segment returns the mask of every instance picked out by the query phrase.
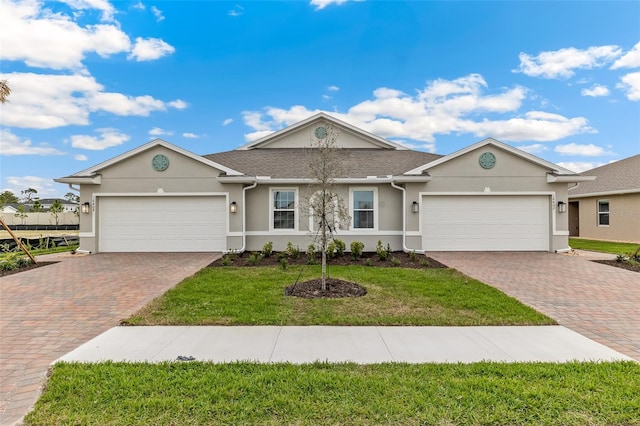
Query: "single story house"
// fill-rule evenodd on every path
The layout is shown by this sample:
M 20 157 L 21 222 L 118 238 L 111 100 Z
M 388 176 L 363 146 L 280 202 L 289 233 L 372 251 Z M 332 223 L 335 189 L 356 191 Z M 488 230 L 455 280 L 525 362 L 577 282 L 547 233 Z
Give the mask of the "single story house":
M 570 236 L 593 239 L 634 242 L 640 242 L 640 154 L 618 161 L 584 172 L 585 175 L 596 176 L 596 180 L 583 182 L 569 188 L 569 226 Z
M 365 243 L 364 251 L 374 251 L 378 240 L 396 250 L 417 251 L 568 251 L 568 221 L 566 211 L 568 187 L 591 179 L 490 138 L 445 156 L 411 150 L 325 114 L 320 113 L 235 150 L 200 156 L 158 139 L 90 168 L 56 180 L 80 191 L 80 248 L 89 252 L 164 251 L 229 251 L 260 250 L 266 242 L 272 241 L 275 250 L 284 250 L 288 242 L 305 250 L 315 232 L 314 219 L 304 201 L 309 194 L 311 143 L 336 134 L 335 146 L 343 160 L 343 172 L 333 183 L 333 189 L 348 207 L 349 223 L 337 230 L 337 237 L 345 242 L 348 250 L 352 241 Z

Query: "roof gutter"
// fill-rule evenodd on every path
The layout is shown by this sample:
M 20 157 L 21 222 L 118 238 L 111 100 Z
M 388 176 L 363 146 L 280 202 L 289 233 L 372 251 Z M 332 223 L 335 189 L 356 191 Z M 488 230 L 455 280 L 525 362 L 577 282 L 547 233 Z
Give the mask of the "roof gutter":
M 547 175 L 547 183 L 574 183 L 592 181 L 596 179 L 596 176 L 567 175 L 560 175 L 549 173 Z
M 386 176 L 369 176 L 362 178 L 336 178 L 333 182 L 337 184 L 361 184 L 384 183 L 390 183 L 394 182 L 403 183 L 416 182 L 418 183 L 431 181 L 431 177 L 426 175 L 416 176 L 409 176 L 405 175 L 395 176 L 390 175 Z M 224 183 L 274 184 L 278 185 L 285 184 L 304 184 L 306 185 L 318 183 L 318 179 L 302 178 L 273 178 L 269 176 L 242 177 L 230 176 L 221 176 L 217 178 Z
M 609 191 L 586 193 L 575 194 L 569 193 L 568 199 L 577 198 L 593 197 L 600 196 L 623 195 L 627 194 L 640 193 L 640 187 L 635 189 Z
M 97 175 L 80 177 L 73 177 L 75 176 L 52 179 L 56 182 L 61 183 L 65 183 L 70 185 L 73 184 L 80 184 L 78 185 L 89 184 L 97 185 L 101 184 L 101 175 Z

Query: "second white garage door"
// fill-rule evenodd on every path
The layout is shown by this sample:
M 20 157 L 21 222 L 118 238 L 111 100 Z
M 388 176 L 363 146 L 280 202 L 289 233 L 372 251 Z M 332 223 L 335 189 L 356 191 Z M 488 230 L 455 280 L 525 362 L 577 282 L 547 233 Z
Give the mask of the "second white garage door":
M 549 196 L 488 196 L 423 196 L 422 219 L 423 249 L 431 251 L 549 251 Z
M 161 196 L 163 197 L 99 197 L 99 251 L 104 252 L 206 252 L 221 251 L 226 248 L 227 218 L 226 199 L 220 196 L 182 197 Z

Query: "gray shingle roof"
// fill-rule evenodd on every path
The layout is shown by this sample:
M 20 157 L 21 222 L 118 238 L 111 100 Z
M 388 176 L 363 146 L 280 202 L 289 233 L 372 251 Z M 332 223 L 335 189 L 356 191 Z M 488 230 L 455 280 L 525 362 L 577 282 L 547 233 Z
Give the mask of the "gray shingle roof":
M 576 188 L 569 191 L 569 197 L 574 197 L 578 195 L 605 193 L 610 193 L 620 191 L 628 192 L 633 191 L 640 191 L 640 154 L 590 170 L 581 173 L 581 175 L 598 177 L 593 181 L 583 182 Z
M 273 148 L 269 149 L 237 150 L 206 155 L 203 157 L 250 176 L 270 176 L 274 178 L 302 178 L 309 177 L 309 165 L 311 161 L 311 149 L 305 148 Z M 343 149 L 345 175 L 340 177 L 355 178 L 361 178 L 369 176 L 400 175 L 407 171 L 438 159 L 441 155 L 409 150 L 353 149 Z

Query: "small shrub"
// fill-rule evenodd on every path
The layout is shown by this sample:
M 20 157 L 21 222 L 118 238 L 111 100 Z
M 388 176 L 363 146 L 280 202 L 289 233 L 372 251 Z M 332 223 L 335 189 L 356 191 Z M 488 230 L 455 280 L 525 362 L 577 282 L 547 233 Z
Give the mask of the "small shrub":
M 420 265 L 424 267 L 428 267 L 430 264 L 428 260 L 427 259 L 423 259 L 420 261 Z
M 376 250 L 377 255 L 380 260 L 383 261 L 387 260 L 387 259 L 389 255 L 389 251 L 383 247 L 382 242 L 381 240 L 378 240 Z
M 415 251 L 416 250 L 411 250 L 413 251 L 409 252 L 409 259 L 413 262 L 415 262 L 417 259 L 417 255 Z
M 0 270 L 6 271 L 10 271 L 31 265 L 32 261 L 18 252 L 10 252 L 12 253 L 7 253 L 2 261 L 0 261 Z
M 286 259 L 287 256 L 286 252 L 280 252 L 277 254 L 277 258 L 279 262 L 283 259 Z
M 294 247 L 292 243 L 288 242 L 286 247 L 285 252 L 289 257 L 294 259 L 298 259 L 300 255 L 300 251 L 298 247 L 296 246 Z
M 316 258 L 316 248 L 314 244 L 310 244 L 307 249 L 306 253 L 307 259 L 307 263 L 310 265 L 315 264 Z
M 228 266 L 232 265 L 233 261 L 232 257 L 228 254 L 224 256 L 221 263 L 224 266 Z
M 259 264 L 260 260 L 261 260 L 262 256 L 260 252 L 254 252 L 248 257 L 247 262 L 247 264 L 256 266 L 255 265 Z
M 364 247 L 364 243 L 356 241 L 355 241 L 350 244 L 352 258 L 357 261 L 362 255 Z
M 397 267 L 401 265 L 401 261 L 395 257 L 392 257 L 391 260 L 392 265 L 395 267 Z
M 371 258 L 367 258 L 365 261 L 365 266 L 373 266 L 373 262 L 372 262 Z
M 333 241 L 335 244 L 336 255 L 338 256 L 342 256 L 344 253 L 346 249 L 346 245 L 343 240 L 335 239 Z
M 262 256 L 267 258 L 271 256 L 273 252 L 273 242 L 269 241 L 270 242 L 265 243 L 262 250 Z
M 326 252 L 327 258 L 331 259 L 332 258 L 335 256 L 336 252 L 336 246 L 334 241 L 331 241 L 327 246 Z
M 616 257 L 616 262 L 624 262 L 628 259 L 627 258 L 626 256 L 622 254 L 618 254 Z
M 288 262 L 286 257 L 279 257 L 279 262 L 281 270 L 285 271 L 286 270 L 288 266 Z

